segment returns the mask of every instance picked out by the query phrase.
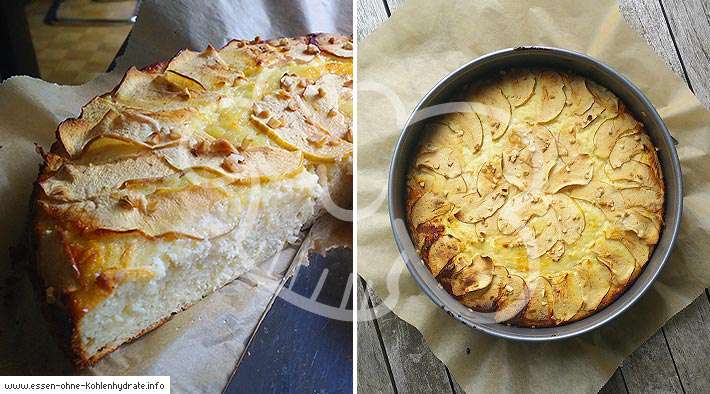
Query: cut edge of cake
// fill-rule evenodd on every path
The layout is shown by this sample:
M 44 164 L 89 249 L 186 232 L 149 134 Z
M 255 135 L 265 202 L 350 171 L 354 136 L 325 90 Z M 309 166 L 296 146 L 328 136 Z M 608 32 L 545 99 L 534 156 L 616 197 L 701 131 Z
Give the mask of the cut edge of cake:
M 234 193 L 222 190 L 225 198 L 247 208 L 247 220 L 232 223 L 229 231 L 202 237 L 199 229 L 209 224 L 197 225 L 194 234 L 189 226 L 183 226 L 187 234 L 159 234 L 163 219 L 153 220 L 148 214 L 111 223 L 117 228 L 105 232 L 93 224 L 107 219 L 99 214 L 92 218 L 73 197 L 95 187 L 91 184 L 67 191 L 61 175 L 58 182 L 48 185 L 47 178 L 62 169 L 63 158 L 75 156 L 80 163 L 83 153 L 71 152 L 61 140 L 84 127 L 82 117 L 62 122 L 57 131 L 57 141 L 48 154 L 42 153 L 44 161 L 32 197 L 30 245 L 33 252 L 33 281 L 44 310 L 58 335 L 77 365 L 83 367 L 93 365 L 105 355 L 161 325 L 172 316 L 232 281 L 255 265 L 277 254 L 287 242 L 297 241 L 300 232 L 325 211 L 329 202 L 348 209 L 352 198 L 352 162 L 350 150 L 341 150 L 331 159 L 321 160 L 317 153 L 310 160 L 298 159 L 286 173 L 278 176 L 254 177 L 255 173 L 283 170 L 276 164 L 267 162 L 271 152 L 224 145 L 223 140 L 213 138 L 204 161 L 185 164 L 221 173 L 239 186 Z M 100 301 L 88 309 L 92 294 L 74 297 L 81 289 L 77 260 L 111 255 L 104 243 L 113 238 L 125 252 L 125 245 L 132 242 L 139 245 L 133 248 L 145 264 L 125 270 L 103 272 L 94 279 L 103 290 Z M 257 49 L 267 45 L 270 51 L 291 54 L 297 51 L 310 58 L 322 51 L 331 56 L 352 57 L 352 38 L 325 34 L 268 41 L 231 41 L 226 47 L 248 48 L 253 44 Z M 230 169 L 226 162 L 211 162 L 211 150 L 228 149 L 228 154 L 245 155 L 247 164 L 239 162 L 248 171 Z M 162 141 L 160 158 L 180 170 L 184 161 L 180 155 L 181 147 L 172 147 L 170 141 Z M 193 57 L 197 52 L 181 51 L 173 60 L 146 67 L 143 71 L 132 69 L 126 75 L 138 72 L 150 74 L 164 72 L 171 63 L 185 54 Z M 102 252 L 96 252 L 94 246 L 77 248 L 73 241 L 82 244 L 86 239 L 69 239 L 86 231 L 100 234 L 95 240 Z M 86 227 L 68 236 L 56 222 L 68 217 Z M 64 199 L 57 209 L 44 207 L 42 201 L 55 189 L 57 196 Z M 146 201 L 127 195 L 120 202 L 132 209 L 142 208 Z M 145 225 L 148 231 L 121 230 L 134 223 Z M 351 145 L 352 137 L 349 125 L 346 134 L 338 137 Z M 302 152 L 298 147 L 282 147 L 287 151 Z M 266 160 L 250 159 L 249 154 L 264 156 Z M 256 63 L 270 58 L 256 54 Z M 211 47 L 199 54 L 215 55 Z M 92 157 L 101 159 L 100 145 Z M 91 196 L 99 207 L 102 196 Z M 190 146 L 191 152 L 202 147 Z M 111 94 L 119 92 L 120 84 Z M 215 76 L 207 74 L 205 81 Z M 284 156 L 274 155 L 275 160 Z

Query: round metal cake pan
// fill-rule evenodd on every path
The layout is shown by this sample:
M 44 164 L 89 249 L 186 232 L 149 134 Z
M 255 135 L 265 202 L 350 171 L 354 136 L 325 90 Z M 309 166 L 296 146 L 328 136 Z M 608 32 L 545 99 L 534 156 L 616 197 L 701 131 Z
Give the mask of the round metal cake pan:
M 621 74 L 605 64 L 586 55 L 563 49 L 536 46 L 505 49 L 488 54 L 462 66 L 437 83 L 420 101 L 406 123 L 396 145 L 390 166 L 388 182 L 388 204 L 390 219 L 396 243 L 409 271 L 421 288 L 434 303 L 458 320 L 469 326 L 492 335 L 509 339 L 528 341 L 547 341 L 568 338 L 588 332 L 613 320 L 640 299 L 658 275 L 669 257 L 679 230 L 682 210 L 683 186 L 681 168 L 675 147 L 676 143 L 652 104 L 637 87 Z M 644 123 L 647 132 L 657 148 L 665 185 L 665 201 L 664 224 L 659 241 L 648 263 L 633 285 L 607 307 L 584 319 L 557 327 L 537 328 L 518 327 L 494 322 L 460 303 L 441 287 L 417 254 L 406 226 L 406 175 L 409 164 L 420 140 L 422 121 L 438 113 L 453 112 L 451 106 L 440 104 L 452 103 L 450 97 L 467 84 L 490 75 L 496 72 L 514 67 L 530 67 L 541 66 L 572 71 L 605 86 L 617 95 L 636 118 Z

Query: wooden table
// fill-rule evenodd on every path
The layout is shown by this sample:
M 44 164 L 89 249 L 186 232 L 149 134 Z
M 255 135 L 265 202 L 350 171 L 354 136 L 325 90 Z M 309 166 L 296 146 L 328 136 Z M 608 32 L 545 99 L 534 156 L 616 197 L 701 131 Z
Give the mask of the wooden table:
M 607 393 L 642 393 L 659 392 L 710 393 L 710 293 L 707 289 L 692 304 L 673 318 L 643 345 L 627 358 L 601 391 Z M 417 330 L 390 312 L 374 320 L 360 321 L 358 325 L 358 391 L 364 393 L 382 392 L 413 393 L 464 393 L 446 368 L 431 352 Z M 620 0 L 620 7 L 625 20 L 642 35 L 680 77 L 684 79 L 705 106 L 710 108 L 710 0 Z M 389 17 L 406 0 L 358 0 L 357 20 L 358 24 L 357 39 L 361 40 Z M 364 288 L 365 283 L 361 280 L 358 287 L 358 298 L 361 303 L 378 304 L 381 300 L 370 290 Z
M 352 310 L 349 282 L 353 271 L 353 258 L 351 249 L 339 248 L 330 251 L 324 256 L 317 253 L 310 254 L 307 266 L 300 266 L 296 274 L 290 277 L 263 317 L 237 364 L 236 369 L 223 394 L 278 393 L 346 393 L 352 391 L 353 353 L 353 322 L 330 318 L 305 309 L 283 297 L 283 293 L 289 291 L 331 307 Z

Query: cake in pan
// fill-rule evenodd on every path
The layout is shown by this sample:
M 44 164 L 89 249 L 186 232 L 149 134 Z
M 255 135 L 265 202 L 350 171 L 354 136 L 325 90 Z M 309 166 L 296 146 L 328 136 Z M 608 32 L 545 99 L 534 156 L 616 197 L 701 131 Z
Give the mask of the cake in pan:
M 90 365 L 123 344 L 160 325 L 173 314 L 184 309 L 279 251 L 322 211 L 325 203 L 347 207 L 351 203 L 352 165 L 352 37 L 325 34 L 266 41 L 232 41 L 220 50 L 209 47 L 201 52 L 183 50 L 171 60 L 140 70 L 132 68 L 112 92 L 96 97 L 84 107 L 80 117 L 60 123 L 56 142 L 44 157 L 33 199 L 33 239 L 38 287 L 54 312 L 65 320 L 72 354 L 79 365 Z
M 495 321 L 526 327 L 551 327 L 579 320 L 609 305 L 635 281 L 657 245 L 663 220 L 664 186 L 655 147 L 643 127 L 612 92 L 584 77 L 555 69 L 511 69 L 466 87 L 453 101 L 467 102 L 468 110 L 432 118 L 423 126 L 422 139 L 407 175 L 408 227 L 420 256 L 441 285 L 463 304 Z

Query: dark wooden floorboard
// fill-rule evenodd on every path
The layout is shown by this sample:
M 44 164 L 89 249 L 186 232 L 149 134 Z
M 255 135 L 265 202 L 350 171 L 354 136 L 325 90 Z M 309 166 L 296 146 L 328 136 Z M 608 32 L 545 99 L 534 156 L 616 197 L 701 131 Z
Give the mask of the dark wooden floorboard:
M 422 335 L 412 326 L 400 319 L 392 313 L 387 313 L 377 319 L 380 331 L 398 393 L 453 393 L 452 385 L 449 379 L 449 375 L 443 363 L 435 357 L 424 341 Z M 374 304 L 381 302 L 377 296 L 370 292 L 369 294 Z
M 341 247 L 328 252 L 325 256 L 316 253 L 309 255 L 307 268 L 299 269 L 298 274 L 291 277 L 286 283 L 263 318 L 246 347 L 233 375 L 223 393 L 236 394 L 297 392 L 301 393 L 350 392 L 353 386 L 352 376 L 353 368 L 353 323 L 306 310 L 281 295 L 288 290 L 303 297 L 311 297 L 321 305 L 336 307 L 342 304 L 343 292 L 352 276 L 352 252 Z
M 625 384 L 621 369 L 617 369 L 617 370 L 614 374 L 609 380 L 602 388 L 599 392 L 601 394 L 624 394 L 628 393 Z
M 621 368 L 628 392 L 632 394 L 641 393 L 682 393 L 682 387 L 662 330 L 659 331 L 627 358 L 624 362 Z
M 679 375 L 683 383 L 683 387 L 687 393 L 710 393 L 710 304 L 705 293 L 700 298 L 696 299 L 690 306 L 671 319 L 665 327 L 666 336 Z
M 359 311 L 359 320 L 357 326 L 358 350 L 357 371 L 358 375 L 357 384 L 358 393 L 368 394 L 373 393 L 394 393 L 395 391 L 392 380 L 388 371 L 389 369 L 376 327 L 374 318 L 370 310 L 369 298 L 363 287 L 363 280 L 358 280 L 357 284 Z

